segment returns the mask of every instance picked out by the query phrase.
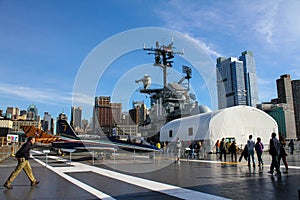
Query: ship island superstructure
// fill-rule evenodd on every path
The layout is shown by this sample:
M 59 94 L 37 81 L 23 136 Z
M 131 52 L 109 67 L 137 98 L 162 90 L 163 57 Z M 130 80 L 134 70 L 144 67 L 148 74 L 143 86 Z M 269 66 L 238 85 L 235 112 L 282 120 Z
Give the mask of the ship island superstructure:
M 181 78 L 178 82 L 168 83 L 167 80 L 167 69 L 173 65 L 174 54 L 183 54 L 183 52 L 177 52 L 173 51 L 173 41 L 168 45 L 159 45 L 159 42 L 156 42 L 156 47 L 146 48 L 143 49 L 149 53 L 147 54 L 153 54 L 155 58 L 154 66 L 162 68 L 163 74 L 163 88 L 149 88 L 151 81 L 150 75 L 146 74 L 143 79 L 135 81 L 138 82 L 143 82 L 144 88 L 140 90 L 141 93 L 149 95 L 151 103 L 151 107 L 148 111 L 147 121 L 140 127 L 140 131 L 143 137 L 148 138 L 152 141 L 159 141 L 159 132 L 161 127 L 168 122 L 172 120 L 197 114 L 210 111 L 208 107 L 204 106 L 199 106 L 195 95 L 190 93 L 189 82 L 191 78 L 192 72 L 191 68 L 187 66 L 183 65 L 182 68 L 182 72 L 186 75 Z M 183 84 L 187 80 L 188 83 Z

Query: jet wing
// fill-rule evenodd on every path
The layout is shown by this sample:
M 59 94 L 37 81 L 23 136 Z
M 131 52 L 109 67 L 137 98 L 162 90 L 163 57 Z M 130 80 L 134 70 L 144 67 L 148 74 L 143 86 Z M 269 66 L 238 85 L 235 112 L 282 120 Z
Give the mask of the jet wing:
M 46 144 L 52 144 L 53 147 L 59 149 L 68 149 L 85 150 L 98 151 L 105 150 L 109 150 L 111 151 L 116 150 L 117 147 L 125 150 L 132 151 L 156 152 L 162 151 L 149 145 L 141 145 L 133 143 L 129 143 L 113 142 L 109 140 L 106 140 L 102 139 L 96 140 L 70 139 L 69 137 L 65 137 L 53 135 L 44 131 L 33 126 L 22 126 L 22 128 L 27 138 L 28 137 L 35 137 L 37 143 Z
M 93 148 L 99 146 L 103 145 L 107 146 L 103 148 L 115 148 L 117 147 L 126 150 L 131 151 L 135 151 L 154 152 L 161 152 L 161 150 L 153 146 L 149 145 L 142 145 L 134 143 L 120 142 L 114 142 L 107 140 L 102 139 L 98 140 L 81 140 L 81 141 L 87 149 Z
M 117 149 L 113 147 L 77 147 L 74 149 L 82 150 L 97 151 L 95 152 L 100 151 L 105 151 L 103 150 L 111 151 L 115 152 Z
M 22 126 L 22 130 L 23 130 L 27 138 L 28 137 L 35 137 L 37 143 L 45 144 L 49 144 L 55 141 L 61 140 L 61 138 L 55 135 L 53 135 L 44 131 L 33 126 Z

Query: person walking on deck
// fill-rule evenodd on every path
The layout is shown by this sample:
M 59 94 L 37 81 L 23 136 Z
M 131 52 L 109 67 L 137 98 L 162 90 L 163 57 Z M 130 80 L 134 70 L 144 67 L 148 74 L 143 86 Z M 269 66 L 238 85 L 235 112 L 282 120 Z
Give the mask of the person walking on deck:
M 253 167 L 255 167 L 255 163 L 254 154 L 255 143 L 252 139 L 252 135 L 249 135 L 249 140 L 247 141 L 248 155 L 248 165 L 250 168 L 250 158 L 252 159 Z
M 22 146 L 17 152 L 15 156 L 17 158 L 18 162 L 18 164 L 14 171 L 11 174 L 3 186 L 7 188 L 8 189 L 13 189 L 13 186 L 12 188 L 11 184 L 21 171 L 22 171 L 23 169 L 31 183 L 31 187 L 32 186 L 39 184 L 39 181 L 36 180 L 32 172 L 32 169 L 30 165 L 29 160 L 30 150 L 32 146 L 35 142 L 35 138 L 34 137 L 30 137 L 26 140 L 28 141 L 22 145 Z
M 261 138 L 259 137 L 257 137 L 257 141 L 255 145 L 255 150 L 257 154 L 258 162 L 258 166 L 263 166 L 262 154 L 263 152 L 264 146 L 262 142 L 261 143 Z
M 279 164 L 279 160 L 280 150 L 281 146 L 280 143 L 276 137 L 276 133 L 273 132 L 271 135 L 271 138 L 269 144 L 269 153 L 272 157 L 272 162 L 270 166 L 270 171 L 268 171 L 268 173 L 273 174 L 275 168 L 277 172 L 275 176 L 280 177 L 281 177 L 281 173 Z

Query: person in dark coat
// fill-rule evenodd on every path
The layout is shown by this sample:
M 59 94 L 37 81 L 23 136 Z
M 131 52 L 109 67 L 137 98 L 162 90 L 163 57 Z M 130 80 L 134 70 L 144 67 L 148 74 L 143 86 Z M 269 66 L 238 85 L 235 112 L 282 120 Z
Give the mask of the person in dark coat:
M 271 138 L 269 144 L 269 153 L 272 157 L 272 162 L 270 166 L 270 171 L 268 171 L 268 173 L 273 174 L 275 168 L 277 173 L 274 175 L 281 178 L 281 174 L 279 162 L 279 158 L 281 145 L 279 141 L 276 137 L 276 133 L 273 132 L 271 135 Z
M 245 145 L 243 151 L 242 150 L 241 155 L 239 159 L 239 161 L 240 163 L 242 159 L 244 156 L 244 158 L 247 162 L 248 156 L 248 149 L 247 145 Z
M 224 161 L 226 161 L 226 153 L 227 149 L 226 145 L 225 140 L 223 137 L 220 144 L 220 157 L 219 158 L 222 162 L 222 155 L 224 155 Z
M 29 162 L 30 150 L 32 146 L 35 142 L 35 138 L 34 137 L 30 137 L 26 140 L 28 141 L 22 145 L 22 146 L 17 152 L 15 157 L 17 158 L 18 162 L 18 164 L 14 171 L 11 174 L 3 186 L 7 188 L 7 189 L 11 189 L 14 188 L 10 185 L 13 181 L 23 169 L 30 181 L 32 186 L 39 184 L 39 181 L 36 180 L 32 172 L 32 169 Z
M 290 154 L 293 154 L 294 150 L 294 144 L 293 140 L 290 140 L 289 144 L 288 145 L 288 146 L 290 150 Z
M 230 146 L 229 149 L 229 151 L 231 155 L 231 160 L 237 162 L 237 148 L 236 143 L 237 142 L 233 141 Z
M 280 166 L 280 164 L 281 158 L 285 166 L 286 171 L 282 173 L 287 174 L 288 172 L 288 164 L 286 158 L 288 154 L 286 152 L 285 148 L 286 144 L 285 139 L 282 135 L 279 135 L 279 141 L 281 146 L 280 148 L 280 152 L 278 160 Z
M 264 146 L 262 142 L 261 143 L 261 138 L 259 137 L 257 137 L 257 141 L 255 145 L 255 150 L 257 154 L 258 160 L 258 166 L 263 166 L 262 154 L 263 152 Z

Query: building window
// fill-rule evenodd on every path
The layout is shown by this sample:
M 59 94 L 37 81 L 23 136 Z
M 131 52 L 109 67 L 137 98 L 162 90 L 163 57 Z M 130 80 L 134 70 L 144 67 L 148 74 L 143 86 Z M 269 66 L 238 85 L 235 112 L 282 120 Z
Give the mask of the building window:
M 172 138 L 173 136 L 173 131 L 171 130 L 169 130 L 169 137 Z
M 188 130 L 188 136 L 193 136 L 193 128 L 191 126 Z

